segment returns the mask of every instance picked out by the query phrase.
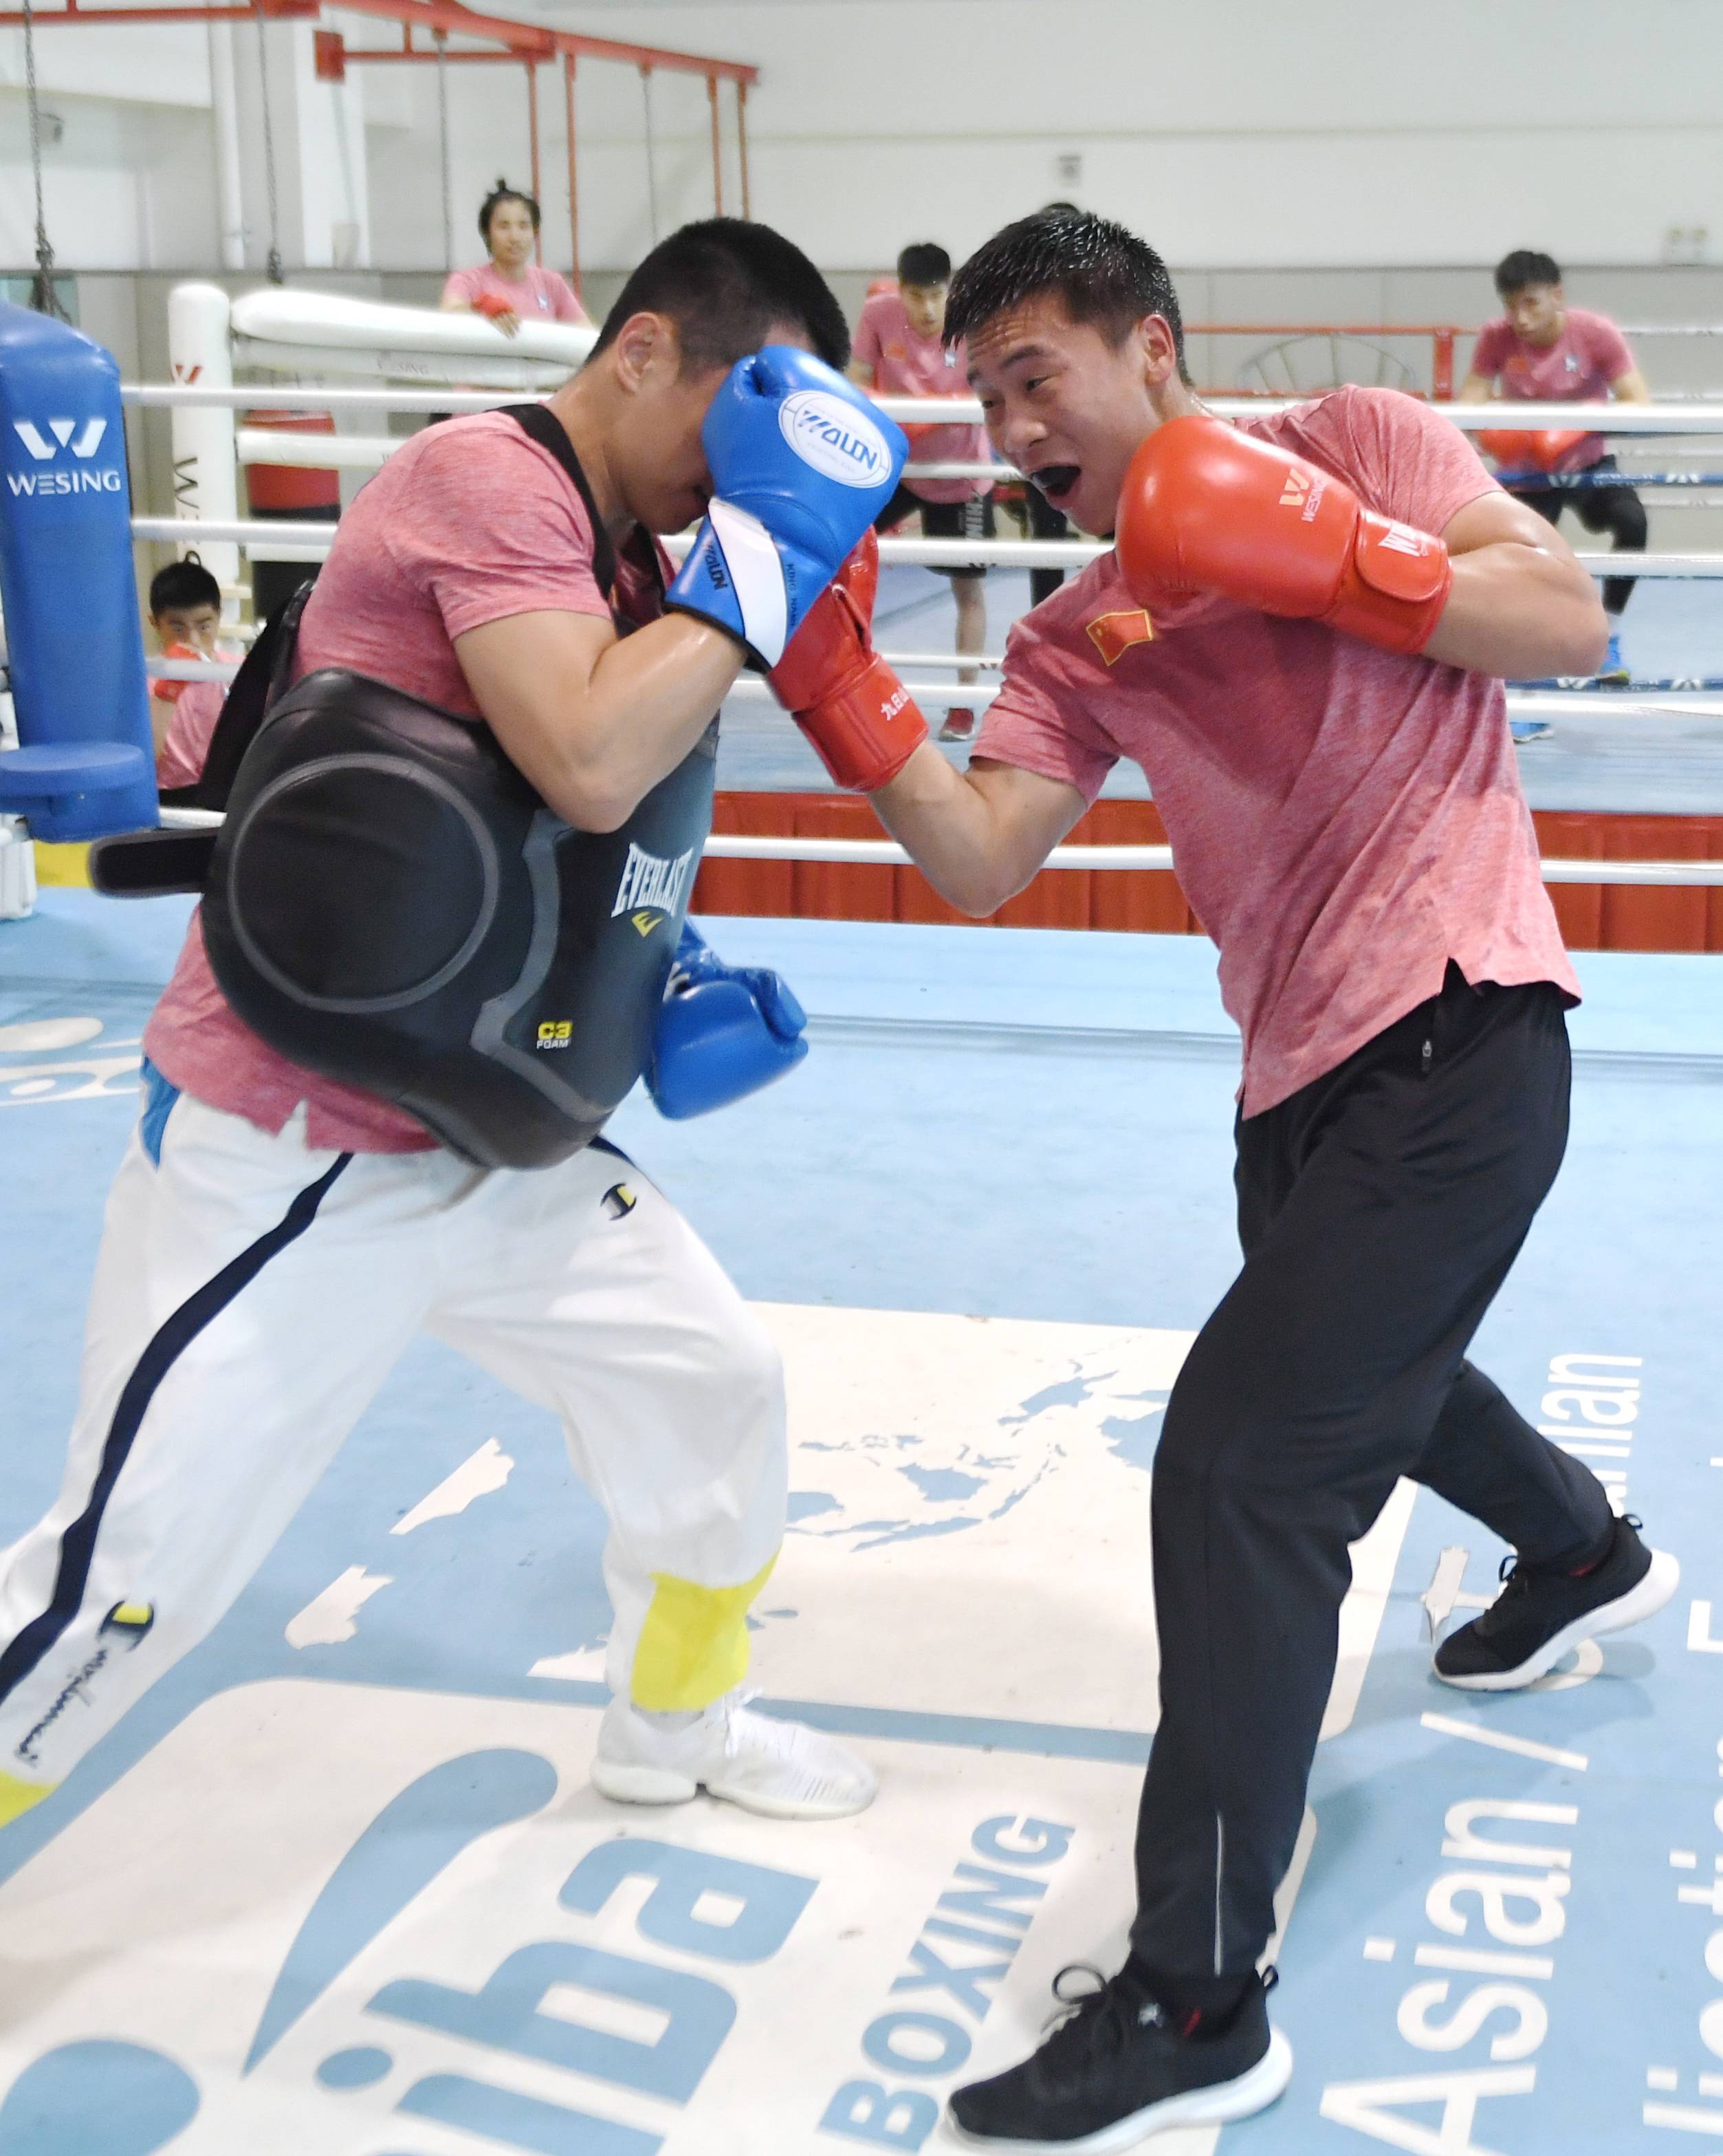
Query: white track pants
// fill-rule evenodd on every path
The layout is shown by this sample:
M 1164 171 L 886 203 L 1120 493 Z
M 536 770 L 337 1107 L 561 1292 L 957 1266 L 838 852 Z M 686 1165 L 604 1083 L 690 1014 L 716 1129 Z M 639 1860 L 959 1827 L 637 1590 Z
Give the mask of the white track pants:
M 425 1327 L 562 1419 L 574 1467 L 609 1516 L 604 1573 L 616 1612 L 608 1676 L 647 1708 L 697 1707 L 735 1686 L 746 1668 L 746 1609 L 772 1564 L 783 1531 L 787 1467 L 782 1382 L 776 1349 L 713 1258 L 666 1199 L 615 1152 L 597 1146 L 541 1172 L 480 1171 L 446 1152 L 351 1157 L 307 1149 L 298 1116 L 279 1137 L 171 1091 L 165 1127 L 133 1137 L 110 1199 L 87 1327 L 79 1403 L 63 1486 L 51 1512 L 0 1557 L 0 1821 L 46 1793 L 155 1679 L 212 1629 L 259 1565 L 416 1331 Z

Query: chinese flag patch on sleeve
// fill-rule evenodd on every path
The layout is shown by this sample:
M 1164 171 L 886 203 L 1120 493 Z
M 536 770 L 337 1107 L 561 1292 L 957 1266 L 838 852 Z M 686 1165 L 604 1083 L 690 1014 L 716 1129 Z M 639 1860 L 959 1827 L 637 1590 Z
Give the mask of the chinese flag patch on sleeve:
M 1106 613 L 1086 624 L 1086 632 L 1106 666 L 1112 668 L 1130 648 L 1152 641 L 1154 633 L 1147 611 L 1142 608 Z

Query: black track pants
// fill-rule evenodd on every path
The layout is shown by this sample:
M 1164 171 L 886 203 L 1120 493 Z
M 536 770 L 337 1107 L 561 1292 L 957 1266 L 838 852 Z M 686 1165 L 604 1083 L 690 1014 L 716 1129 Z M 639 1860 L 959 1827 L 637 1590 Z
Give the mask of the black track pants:
M 1645 552 L 1649 541 L 1649 521 L 1640 496 L 1624 479 L 1619 484 L 1599 486 L 1539 488 L 1515 495 L 1552 525 L 1558 523 L 1563 507 L 1572 508 L 1586 530 L 1595 534 L 1610 533 L 1614 552 Z M 1607 611 L 1618 615 L 1624 610 L 1637 581 L 1630 577 L 1612 577 L 1604 582 L 1602 597 Z M 1607 455 L 1587 470 L 1593 474 L 1617 471 L 1616 459 Z
M 1552 985 L 1474 988 L 1450 966 L 1444 991 L 1279 1106 L 1238 1123 L 1237 1178 L 1243 1270 L 1194 1343 L 1171 1396 L 1155 1467 L 1151 1523 L 1162 1707 L 1141 1802 L 1134 1953 L 1173 1995 L 1250 1969 L 1274 1928 L 1272 1899 L 1295 1850 L 1311 1760 L 1336 1666 L 1338 1611 L 1351 1580 L 1348 1544 L 1369 1528 L 1400 1475 L 1432 1486 L 1534 1559 L 1586 1555 L 1605 1537 L 1612 1517 L 1601 1486 L 1586 1469 L 1538 1435 L 1464 1354 L 1556 1175 L 1567 1140 L 1570 1068 L 1563 994 Z

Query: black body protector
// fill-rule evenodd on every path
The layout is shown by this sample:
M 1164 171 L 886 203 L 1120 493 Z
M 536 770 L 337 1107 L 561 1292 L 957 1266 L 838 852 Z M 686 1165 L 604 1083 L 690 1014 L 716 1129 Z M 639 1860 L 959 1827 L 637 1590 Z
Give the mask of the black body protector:
M 247 730 L 242 676 L 220 721 L 203 781 L 177 798 L 227 811 L 218 834 L 166 832 L 100 842 L 93 850 L 98 886 L 114 891 L 202 887 L 203 932 L 213 975 L 238 1016 L 267 1043 L 298 1065 L 398 1104 L 454 1152 L 486 1167 L 526 1168 L 557 1163 L 592 1141 L 642 1073 L 712 812 L 717 724 L 614 833 L 577 831 L 546 806 L 482 722 L 449 714 L 378 680 L 342 669 L 320 669 L 285 689 L 305 590 L 279 621 L 259 711 Z M 615 602 L 617 562 L 563 429 L 541 406 L 524 406 L 510 414 L 560 460 L 587 507 L 596 542 L 595 574 Z M 141 846 L 159 844 L 162 865 L 201 839 L 208 850 L 202 882 L 143 880 Z

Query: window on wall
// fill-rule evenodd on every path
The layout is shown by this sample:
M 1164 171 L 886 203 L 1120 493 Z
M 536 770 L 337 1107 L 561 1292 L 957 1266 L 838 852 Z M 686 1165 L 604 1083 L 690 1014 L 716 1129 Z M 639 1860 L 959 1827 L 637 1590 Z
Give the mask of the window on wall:
M 30 276 L 0 276 L 0 300 L 21 306 L 30 305 L 33 280 Z M 67 320 L 76 326 L 79 318 L 76 280 L 73 275 L 55 276 L 54 282 L 54 294 Z

